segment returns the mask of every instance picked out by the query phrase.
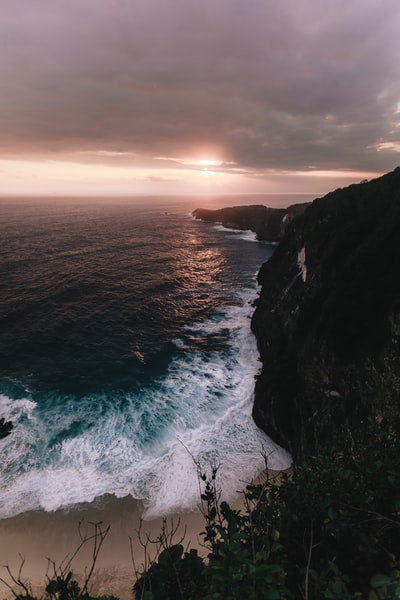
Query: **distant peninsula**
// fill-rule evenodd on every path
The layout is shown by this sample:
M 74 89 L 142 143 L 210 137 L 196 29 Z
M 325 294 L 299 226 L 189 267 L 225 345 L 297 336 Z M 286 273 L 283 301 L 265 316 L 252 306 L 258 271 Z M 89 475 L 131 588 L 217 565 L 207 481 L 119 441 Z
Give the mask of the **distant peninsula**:
M 282 238 L 289 223 L 297 216 L 303 213 L 309 203 L 303 203 L 301 204 L 295 204 L 286 208 L 279 209 L 275 208 L 269 208 L 263 205 L 235 206 L 215 210 L 200 208 L 195 209 L 192 214 L 196 218 L 205 221 L 220 223 L 225 227 L 240 230 L 249 230 L 255 232 L 258 240 L 274 241 L 278 241 Z

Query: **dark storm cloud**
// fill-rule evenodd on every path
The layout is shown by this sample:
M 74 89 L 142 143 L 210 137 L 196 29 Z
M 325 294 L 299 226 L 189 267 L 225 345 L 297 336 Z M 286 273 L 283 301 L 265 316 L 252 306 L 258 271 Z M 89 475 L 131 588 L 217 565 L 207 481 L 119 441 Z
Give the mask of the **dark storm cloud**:
M 2 90 L 0 98 L 0 155 L 22 154 L 86 156 L 101 161 L 141 162 L 147 157 L 186 157 L 202 149 L 217 153 L 223 159 L 246 169 L 303 169 L 311 165 L 321 168 L 389 169 L 396 164 L 400 142 L 398 105 L 400 101 L 399 52 L 400 5 L 397 0 L 338 0 L 329 3 L 318 0 L 217 0 L 213 2 L 190 0 L 2 0 L 0 71 Z

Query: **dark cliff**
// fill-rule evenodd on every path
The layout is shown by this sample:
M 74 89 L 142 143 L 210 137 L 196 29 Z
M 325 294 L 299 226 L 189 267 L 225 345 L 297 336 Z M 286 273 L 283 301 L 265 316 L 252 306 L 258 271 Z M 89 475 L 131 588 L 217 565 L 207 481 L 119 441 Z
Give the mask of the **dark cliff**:
M 298 459 L 323 449 L 342 450 L 350 447 L 353 438 L 370 416 L 397 426 L 399 409 L 400 369 L 400 167 L 378 179 L 334 191 L 323 198 L 315 200 L 302 215 L 293 220 L 272 258 L 262 266 L 259 276 L 262 289 L 252 321 L 252 327 L 257 339 L 263 367 L 256 384 L 253 415 L 257 424 Z
M 269 208 L 263 205 L 238 206 L 230 207 L 214 210 L 198 208 L 192 212 L 193 216 L 204 221 L 218 222 L 228 228 L 244 230 L 250 230 L 256 233 L 258 240 L 277 241 L 281 239 L 286 228 L 293 218 L 302 213 L 309 203 L 296 204 L 284 209 Z

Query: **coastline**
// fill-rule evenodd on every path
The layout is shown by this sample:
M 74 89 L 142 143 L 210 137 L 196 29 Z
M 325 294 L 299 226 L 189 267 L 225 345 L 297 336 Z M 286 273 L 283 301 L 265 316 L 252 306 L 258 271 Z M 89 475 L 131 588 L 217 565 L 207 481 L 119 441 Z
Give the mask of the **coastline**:
M 71 508 L 47 512 L 41 510 L 28 512 L 9 518 L 0 520 L 0 576 L 9 581 L 4 565 L 8 565 L 13 574 L 17 574 L 23 560 L 22 580 L 28 582 L 34 593 L 42 594 L 46 579 L 49 558 L 57 567 L 69 555 L 73 554 L 80 543 L 79 524 L 97 523 L 101 522 L 104 527 L 111 526 L 98 558 L 94 575 L 89 586 L 91 593 L 96 596 L 113 594 L 123 600 L 132 598 L 132 588 L 135 578 L 134 567 L 132 563 L 130 538 L 132 539 L 136 566 L 139 570 L 145 559 L 144 550 L 137 539 L 137 531 L 140 527 L 142 510 L 141 503 L 131 497 L 117 498 L 110 494 L 106 494 L 87 504 L 76 505 Z M 170 528 L 180 525 L 173 542 L 178 543 L 185 534 L 183 544 L 185 549 L 196 548 L 203 555 L 207 555 L 207 549 L 203 546 L 200 534 L 204 529 L 204 518 L 200 511 L 167 515 L 167 523 Z M 79 580 L 92 563 L 92 547 L 89 543 L 74 559 L 72 565 L 74 576 Z M 144 539 L 149 538 L 155 541 L 162 531 L 163 517 L 158 517 L 150 520 L 142 521 L 142 532 Z M 10 590 L 0 581 L 0 599 L 12 597 Z M 238 499 L 232 504 L 236 508 L 243 508 L 243 496 L 238 492 Z M 252 482 L 259 483 L 265 475 L 261 473 Z M 257 473 L 263 461 L 254 468 L 252 474 Z M 281 471 L 271 471 L 274 479 Z M 154 548 L 150 546 L 150 555 L 154 556 Z M 243 481 L 243 489 L 250 482 Z
M 78 524 L 82 522 L 82 532 L 91 523 L 101 523 L 104 528 L 110 525 L 110 530 L 100 551 L 90 589 L 94 595 L 113 594 L 123 600 L 132 599 L 132 588 L 135 578 L 131 554 L 131 537 L 136 567 L 140 568 L 144 561 L 144 550 L 138 540 L 137 533 L 141 523 L 142 540 L 148 537 L 154 541 L 159 536 L 163 525 L 163 518 L 159 517 L 153 520 L 141 521 L 141 505 L 130 496 L 120 499 L 110 495 L 97 499 L 93 503 L 68 510 L 60 510 L 53 512 L 36 511 L 26 513 L 0 521 L 0 576 L 8 581 L 5 565 L 8 565 L 13 573 L 17 574 L 21 564 L 21 556 L 25 560 L 21 575 L 22 580 L 31 583 L 33 593 L 42 591 L 48 564 L 47 557 L 59 565 L 68 554 L 73 553 L 80 543 Z M 208 554 L 203 545 L 200 533 L 204 530 L 204 517 L 200 511 L 166 516 L 168 529 L 178 527 L 173 543 L 178 543 L 184 534 L 183 544 L 185 548 L 197 548 L 199 553 Z M 88 543 L 71 563 L 74 574 L 78 579 L 91 564 L 92 546 Z M 11 591 L 0 581 L 0 598 L 12 597 Z M 278 481 L 282 471 L 268 471 L 269 481 Z M 240 492 L 234 506 L 238 508 L 244 507 Z M 267 475 L 263 471 L 253 483 L 262 482 Z M 154 555 L 154 545 L 149 544 L 150 556 Z

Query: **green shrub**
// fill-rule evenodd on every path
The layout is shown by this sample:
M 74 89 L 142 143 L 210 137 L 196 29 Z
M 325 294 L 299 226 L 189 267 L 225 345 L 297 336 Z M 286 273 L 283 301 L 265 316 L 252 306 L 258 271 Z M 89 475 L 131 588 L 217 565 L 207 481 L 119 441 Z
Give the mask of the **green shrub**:
M 362 439 L 356 440 L 351 452 L 319 456 L 296 468 L 293 477 L 284 477 L 280 487 L 267 481 L 262 485 L 249 485 L 245 493 L 246 510 L 238 512 L 219 500 L 216 468 L 209 477 L 202 475 L 205 487 L 202 496 L 206 528 L 202 535 L 209 554 L 204 561 L 195 553 L 197 568 L 184 569 L 188 556 L 181 547 L 174 547 L 172 554 L 160 555 L 159 559 L 137 582 L 135 590 L 141 592 L 141 597 L 156 600 L 177 599 L 230 600 L 247 599 L 296 600 L 303 598 L 310 600 L 379 600 L 400 597 L 400 580 L 398 558 L 400 546 L 400 443 L 398 434 L 374 423 L 367 425 Z M 169 591 L 175 584 L 175 596 Z
M 183 598 L 189 598 L 193 600 L 203 598 L 204 584 L 202 576 L 204 568 L 204 564 L 203 559 L 198 556 L 197 551 L 193 549 L 185 553 L 182 544 L 176 544 L 165 549 L 159 554 L 157 562 L 153 562 L 148 570 L 138 579 L 133 588 L 135 598 L 143 598 L 143 600 L 180 600 Z

